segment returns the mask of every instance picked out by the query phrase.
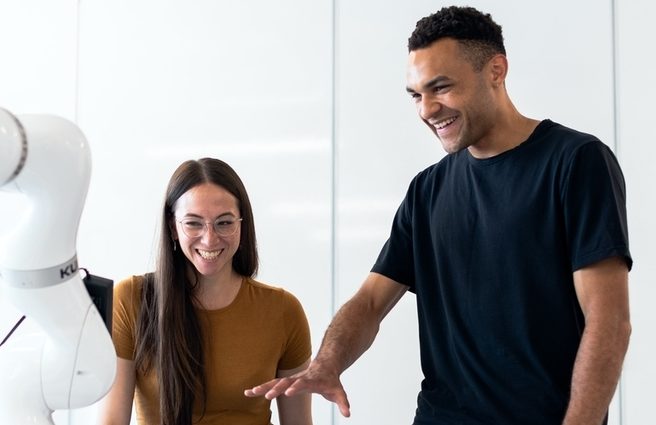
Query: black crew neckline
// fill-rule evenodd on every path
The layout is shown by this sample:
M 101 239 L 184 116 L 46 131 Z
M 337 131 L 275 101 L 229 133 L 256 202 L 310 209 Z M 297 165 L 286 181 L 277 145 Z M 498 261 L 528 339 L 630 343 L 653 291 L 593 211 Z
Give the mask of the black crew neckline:
M 476 158 L 470 153 L 468 149 L 465 149 L 465 154 L 468 160 L 472 165 L 483 166 L 493 164 L 504 160 L 509 157 L 511 157 L 518 152 L 522 151 L 525 147 L 531 145 L 535 140 L 539 139 L 543 132 L 554 124 L 550 119 L 544 119 L 538 123 L 538 124 L 526 140 L 522 142 L 518 145 L 510 149 L 488 158 Z

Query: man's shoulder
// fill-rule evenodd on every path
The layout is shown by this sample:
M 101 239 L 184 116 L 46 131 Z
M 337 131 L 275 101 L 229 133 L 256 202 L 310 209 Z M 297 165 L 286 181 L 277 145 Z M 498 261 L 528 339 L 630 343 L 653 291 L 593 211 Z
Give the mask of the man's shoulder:
M 592 134 L 572 128 L 556 122 L 546 119 L 540 123 L 535 134 L 537 140 L 551 142 L 554 148 L 565 150 L 575 150 L 584 145 L 591 143 L 595 144 L 599 143 L 603 143 L 598 137 Z
M 454 168 L 457 168 L 458 164 L 463 164 L 466 160 L 466 156 L 464 150 L 462 151 L 446 155 L 437 162 L 430 165 L 417 173 L 411 183 L 424 188 L 432 186 L 440 182 L 447 173 L 452 172 Z

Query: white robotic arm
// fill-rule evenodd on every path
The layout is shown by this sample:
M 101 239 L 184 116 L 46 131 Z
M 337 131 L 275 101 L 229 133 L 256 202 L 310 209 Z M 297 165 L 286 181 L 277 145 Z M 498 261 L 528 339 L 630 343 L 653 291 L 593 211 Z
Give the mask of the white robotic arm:
M 91 158 L 86 138 L 72 122 L 50 115 L 14 115 L 0 108 L 0 206 L 4 201 L 2 191 L 23 194 L 29 200 L 29 208 L 24 216 L 16 219 L 16 226 L 0 242 L 0 280 L 8 300 L 31 321 L 38 325 L 39 332 L 12 336 L 0 349 L 0 423 L 16 425 L 28 424 L 41 425 L 52 424 L 51 413 L 55 410 L 88 406 L 106 394 L 113 383 L 116 369 L 116 357 L 111 338 L 85 287 L 77 265 L 76 248 L 77 231 L 90 179 Z

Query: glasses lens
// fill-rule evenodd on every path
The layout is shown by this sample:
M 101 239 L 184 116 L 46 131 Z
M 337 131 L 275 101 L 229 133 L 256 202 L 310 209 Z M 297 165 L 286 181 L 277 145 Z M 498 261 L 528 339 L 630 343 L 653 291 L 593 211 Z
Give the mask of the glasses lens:
M 183 232 L 189 237 L 194 238 L 200 236 L 204 233 L 205 228 L 205 224 L 201 221 L 197 220 L 183 220 L 180 221 L 182 228 Z
M 224 236 L 224 237 L 233 235 L 237 230 L 239 223 L 242 219 L 220 219 L 214 222 L 214 231 L 220 236 Z
M 222 219 L 224 218 L 216 220 L 213 224 L 213 228 L 215 233 L 220 236 L 225 237 L 235 234 L 242 219 Z M 183 232 L 190 238 L 196 238 L 202 236 L 206 230 L 206 224 L 204 221 L 193 219 L 186 219 L 179 222 L 181 224 Z

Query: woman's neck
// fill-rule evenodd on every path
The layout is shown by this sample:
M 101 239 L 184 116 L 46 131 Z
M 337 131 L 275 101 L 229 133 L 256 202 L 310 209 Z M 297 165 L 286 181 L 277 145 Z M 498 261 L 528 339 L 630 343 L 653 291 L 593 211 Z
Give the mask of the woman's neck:
M 226 307 L 232 303 L 238 294 L 243 278 L 242 276 L 230 269 L 230 273 L 224 275 L 208 277 L 200 276 L 198 284 L 195 291 L 195 296 L 199 304 L 200 308 L 208 310 L 214 310 Z

